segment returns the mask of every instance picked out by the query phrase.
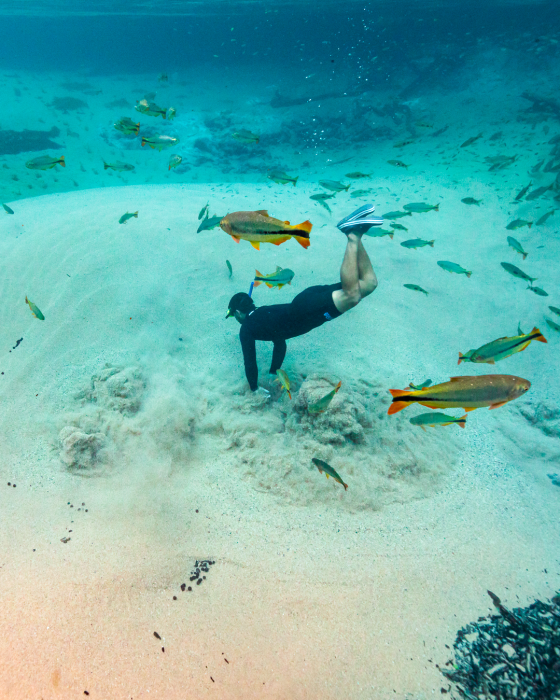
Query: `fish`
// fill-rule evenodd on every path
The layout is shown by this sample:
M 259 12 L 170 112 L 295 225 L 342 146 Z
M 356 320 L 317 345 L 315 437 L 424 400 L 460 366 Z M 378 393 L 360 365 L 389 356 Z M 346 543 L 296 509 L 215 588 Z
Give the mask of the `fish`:
M 350 192 L 350 197 L 353 198 L 363 197 L 367 195 L 371 192 L 371 188 L 369 189 L 362 189 L 356 190 L 351 193 Z
M 45 320 L 44 316 L 38 307 L 26 297 L 25 298 L 25 303 L 28 304 L 30 309 L 34 316 L 40 320 Z
M 208 217 L 209 207 L 209 201 L 200 211 L 198 215 L 198 220 L 200 220 L 204 217 Z
M 538 278 L 533 278 L 529 276 L 516 266 L 509 263 L 502 262 L 501 265 L 506 271 L 512 275 L 524 280 L 528 281 L 530 284 Z
M 317 194 L 311 195 L 310 198 L 317 201 L 322 201 L 336 197 L 336 193 L 332 194 L 324 193 L 319 193 Z
M 321 474 L 324 472 L 328 480 L 330 475 L 335 481 L 339 483 L 344 487 L 345 491 L 348 489 L 348 485 L 345 483 L 343 481 L 339 474 L 327 463 L 320 459 L 313 457 L 312 462 L 318 469 Z
M 290 381 L 288 376 L 285 371 L 281 369 L 277 369 L 276 373 L 278 378 L 274 381 L 278 381 L 281 385 L 282 389 L 285 389 L 290 399 L 292 398 L 290 390 Z
M 237 243 L 242 239 L 249 241 L 252 246 L 259 251 L 260 242 L 267 242 L 279 245 L 293 236 L 302 247 L 307 248 L 310 244 L 309 234 L 312 228 L 311 222 L 307 220 L 293 227 L 288 221 L 283 221 L 269 216 L 267 210 L 259 210 L 257 211 L 244 211 L 228 214 L 219 222 L 222 230 L 232 236 Z
M 179 142 L 179 138 L 167 135 L 161 135 L 157 134 L 157 135 L 150 137 L 142 137 L 142 141 L 141 146 L 145 146 L 146 144 L 151 148 L 160 151 L 166 148 L 177 145 Z
M 130 134 L 138 135 L 139 132 L 140 122 L 136 123 L 127 117 L 123 117 L 113 124 L 115 129 L 126 135 L 132 135 Z
M 366 178 L 371 177 L 372 174 L 365 174 L 359 171 L 355 171 L 355 172 L 348 173 L 344 176 L 351 179 L 355 179 Z
M 421 239 L 411 239 L 400 243 L 400 245 L 407 248 L 412 249 L 416 249 L 420 247 L 429 246 L 433 247 L 435 240 L 428 241 Z
M 403 167 L 407 170 L 410 166 L 399 160 L 395 160 L 391 159 L 393 160 L 388 160 L 387 163 L 392 165 L 396 167 Z
M 4 204 L 2 204 L 2 206 L 6 213 L 9 214 L 13 215 L 15 213 L 8 205 Z
M 342 385 L 340 380 L 333 390 L 314 403 L 308 405 L 308 412 L 311 413 L 316 414 L 324 412 L 328 407 L 336 394 Z
M 418 121 L 414 124 L 418 127 L 423 128 L 433 128 L 434 125 L 433 124 L 422 121 Z
M 291 182 L 295 187 L 299 176 L 294 177 L 289 175 L 283 171 L 279 170 L 273 170 L 266 174 L 268 179 L 270 179 L 278 184 L 286 184 Z
M 398 142 L 397 142 L 392 146 L 395 148 L 400 148 L 404 147 L 413 143 L 415 143 L 415 139 L 410 139 L 408 140 L 402 140 Z
M 537 287 L 534 287 L 530 284 L 528 288 L 536 294 L 543 297 L 549 296 L 549 294 L 541 288 Z
M 430 205 L 423 203 L 412 203 L 403 206 L 403 209 L 409 212 L 419 213 L 423 213 L 428 212 L 433 210 L 435 211 L 439 211 L 439 204 L 435 205 Z
M 229 276 L 231 279 L 233 272 L 232 266 L 230 262 L 230 261 L 226 259 L 226 264 L 229 271 Z
M 547 307 L 554 313 L 558 315 L 560 315 L 560 309 L 557 307 L 551 306 Z
M 547 212 L 540 217 L 535 223 L 537 226 L 542 225 L 547 221 L 547 219 L 554 215 L 554 214 L 556 210 L 554 209 L 548 212 Z
M 507 236 L 507 241 L 510 247 L 511 247 L 523 256 L 523 260 L 525 260 L 528 255 L 528 253 L 524 251 L 524 250 L 519 242 L 514 238 L 510 236 Z
M 532 184 L 532 180 L 528 185 L 523 188 L 522 189 L 516 196 L 514 201 L 520 201 L 523 197 L 528 191 L 531 188 Z
M 127 221 L 132 218 L 138 218 L 138 211 L 137 211 L 133 213 L 128 213 L 128 212 L 122 215 L 119 220 L 119 224 L 126 224 Z
M 465 428 L 467 414 L 461 417 L 453 417 L 440 412 L 436 412 L 434 413 L 426 413 L 418 415 L 410 419 L 410 423 L 421 427 L 425 432 L 425 426 L 433 427 L 450 425 L 455 424 L 462 428 Z
M 168 76 L 166 73 L 162 73 L 158 78 L 158 81 L 163 82 L 168 82 Z
M 172 154 L 170 158 L 168 165 L 168 170 L 172 170 L 171 169 L 176 167 L 181 164 L 182 160 L 181 156 L 176 154 Z
M 318 184 L 325 188 L 335 192 L 346 191 L 350 188 L 351 184 L 345 185 L 339 181 L 327 180 L 320 180 Z
M 548 319 L 546 319 L 547 324 L 553 329 L 557 331 L 560 331 L 560 324 Z
M 173 107 L 169 107 L 166 112 L 165 117 L 168 121 L 170 121 L 174 119 L 176 115 L 176 109 Z
M 466 197 L 460 201 L 468 205 L 475 205 L 479 206 L 482 201 L 483 200 L 477 200 L 471 197 Z
M 431 379 L 427 379 L 422 383 L 418 385 L 412 384 L 414 383 L 409 383 L 409 388 L 413 389 L 414 390 L 420 390 L 429 386 L 433 383 Z
M 438 266 L 447 271 L 451 273 L 465 274 L 469 279 L 473 272 L 466 270 L 459 265 L 455 263 L 447 261 L 437 261 Z
M 498 156 L 492 159 L 487 158 L 484 160 L 493 160 L 494 164 L 489 168 L 489 172 L 497 171 L 498 170 L 503 169 L 510 165 L 517 160 L 517 155 L 515 156 Z
M 392 229 L 399 230 L 408 231 L 408 228 L 403 225 L 399 224 L 391 223 L 390 225 Z
M 424 295 L 428 295 L 428 292 L 418 285 L 414 284 L 410 284 L 406 283 L 408 284 L 403 284 L 404 287 L 411 290 L 420 292 L 426 294 Z
M 320 200 L 316 200 L 318 204 L 324 208 L 330 213 L 332 213 L 332 211 L 326 201 L 322 200 L 318 199 Z
M 42 170 L 52 169 L 57 165 L 61 165 L 62 167 L 66 167 L 65 160 L 65 156 L 61 156 L 60 158 L 52 157 L 47 155 L 43 155 L 35 158 L 26 162 L 25 166 L 29 169 Z
M 326 202 L 326 200 L 335 197 L 335 194 L 319 193 L 320 194 L 311 195 L 310 198 L 315 201 L 320 205 L 324 207 L 327 211 L 332 212 L 329 206 Z
M 197 233 L 207 230 L 211 230 L 219 226 L 224 217 L 218 216 L 214 216 L 212 217 L 207 217 L 203 219 L 198 229 L 197 228 Z
M 104 165 L 104 170 L 110 169 L 121 172 L 124 171 L 131 171 L 135 169 L 134 165 L 126 163 L 120 161 L 116 161 L 111 164 L 103 161 Z
M 529 226 L 527 227 L 531 228 L 533 222 L 531 222 L 524 220 L 520 219 L 516 219 L 508 224 L 506 227 L 507 230 L 515 230 L 524 226 Z
M 432 137 L 437 137 L 441 135 L 447 131 L 449 127 L 448 124 L 432 134 Z
M 533 174 L 537 173 L 540 169 L 544 162 L 544 159 L 540 161 L 537 164 L 532 167 L 530 172 Z
M 451 377 L 450 381 L 432 386 L 419 391 L 389 390 L 394 399 L 387 413 L 391 415 L 405 408 L 412 403 L 417 403 L 430 408 L 462 408 L 468 412 L 483 407 L 488 407 L 492 410 L 525 394 L 532 385 L 528 380 L 511 375 L 492 374 L 488 375 Z
M 366 231 L 362 234 L 371 237 L 383 237 L 388 235 L 392 240 L 394 237 L 394 232 L 381 228 L 373 227 Z
M 145 115 L 157 117 L 158 116 L 162 116 L 163 119 L 166 119 L 167 108 L 163 108 L 159 106 L 153 102 L 150 102 L 145 98 L 137 102 L 134 109 Z
M 463 354 L 459 352 L 458 365 L 462 362 L 483 363 L 493 364 L 527 348 L 530 343 L 534 340 L 546 343 L 547 341 L 536 326 L 530 333 L 522 334 L 512 337 L 503 337 L 488 343 L 476 349 L 471 350 L 467 353 Z
M 552 185 L 548 185 L 550 186 L 542 186 L 536 189 L 529 193 L 526 197 L 526 201 L 531 201 L 538 198 L 544 194 L 551 189 Z
M 479 133 L 476 137 L 471 137 L 464 142 L 462 143 L 460 147 L 463 148 L 471 145 L 483 136 L 483 133 Z
M 497 132 L 496 132 L 490 137 L 489 141 L 494 141 L 498 140 L 502 138 L 503 132 L 501 131 Z
M 407 216 L 412 216 L 411 212 L 392 211 L 381 215 L 383 216 L 382 217 L 382 218 L 392 220 L 400 218 Z
M 238 141 L 244 143 L 254 143 L 259 144 L 259 136 L 246 129 L 242 129 L 233 133 L 232 132 L 232 137 Z
M 255 269 L 254 287 L 259 286 L 263 281 L 269 289 L 273 287 L 282 288 L 285 284 L 290 284 L 295 274 L 291 269 L 287 268 L 283 269 L 277 265 L 276 271 L 268 275 L 264 275 Z

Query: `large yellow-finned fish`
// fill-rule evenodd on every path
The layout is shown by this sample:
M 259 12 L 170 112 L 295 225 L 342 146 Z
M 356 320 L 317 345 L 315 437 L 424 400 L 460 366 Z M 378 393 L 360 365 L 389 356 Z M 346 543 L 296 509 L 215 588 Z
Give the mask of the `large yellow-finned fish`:
M 468 412 L 481 407 L 487 407 L 494 409 L 524 394 L 530 388 L 531 384 L 528 380 L 511 375 L 491 374 L 493 375 L 452 377 L 450 381 L 425 388 L 417 391 L 397 390 L 389 390 L 394 399 L 388 410 L 388 414 L 393 414 L 414 403 L 423 405 L 432 409 L 439 408 L 462 408 Z
M 534 340 L 545 343 L 548 342 L 537 327 L 534 327 L 531 333 L 524 334 L 522 333 L 517 336 L 500 338 L 475 349 L 469 350 L 466 354 L 459 353 L 458 365 L 463 361 L 475 363 L 487 363 L 492 364 L 527 348 L 530 343 Z
M 267 210 L 243 211 L 228 214 L 220 221 L 220 228 L 231 236 L 238 243 L 241 239 L 249 241 L 254 248 L 258 250 L 261 242 L 267 242 L 279 245 L 293 237 L 305 248 L 310 246 L 309 234 L 312 228 L 311 222 L 307 221 L 295 226 L 291 225 L 289 221 L 283 221 L 269 216 Z

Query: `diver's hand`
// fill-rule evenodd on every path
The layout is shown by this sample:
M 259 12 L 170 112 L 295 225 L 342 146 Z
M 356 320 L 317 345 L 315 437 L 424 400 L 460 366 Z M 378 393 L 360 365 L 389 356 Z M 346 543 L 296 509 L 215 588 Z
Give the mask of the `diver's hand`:
M 263 387 L 258 387 L 258 389 L 254 392 L 255 396 L 257 396 L 267 400 L 268 398 L 269 400 L 271 396 L 270 392 Z

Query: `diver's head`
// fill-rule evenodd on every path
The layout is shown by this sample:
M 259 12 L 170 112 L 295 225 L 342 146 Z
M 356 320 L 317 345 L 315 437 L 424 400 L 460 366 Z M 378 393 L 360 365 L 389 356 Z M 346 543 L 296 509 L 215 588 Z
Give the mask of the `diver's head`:
M 248 294 L 240 292 L 234 295 L 230 300 L 228 307 L 228 311 L 226 318 L 234 316 L 239 323 L 242 323 L 248 314 L 256 308 L 252 299 Z

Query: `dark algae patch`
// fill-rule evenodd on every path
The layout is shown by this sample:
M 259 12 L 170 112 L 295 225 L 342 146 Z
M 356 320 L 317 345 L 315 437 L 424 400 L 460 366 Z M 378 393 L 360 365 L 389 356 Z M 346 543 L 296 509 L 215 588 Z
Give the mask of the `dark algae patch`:
M 518 699 L 523 700 L 557 700 L 560 696 L 560 594 L 556 595 L 548 602 L 537 601 L 525 608 L 507 609 L 493 592 L 487 591 L 499 614 L 481 618 L 475 623 L 470 623 L 458 631 L 454 645 L 455 658 L 446 663 L 453 668 L 440 670 L 453 685 L 453 696 L 470 700 Z M 446 694 L 449 690 L 441 688 L 441 692 Z

